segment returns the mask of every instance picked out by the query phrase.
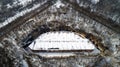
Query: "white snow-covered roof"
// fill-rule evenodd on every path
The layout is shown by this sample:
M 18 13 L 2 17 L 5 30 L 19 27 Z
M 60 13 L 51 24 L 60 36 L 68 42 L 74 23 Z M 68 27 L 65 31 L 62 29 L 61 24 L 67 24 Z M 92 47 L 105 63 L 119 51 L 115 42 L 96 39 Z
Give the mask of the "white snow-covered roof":
M 33 50 L 49 50 L 49 49 L 53 50 L 55 47 L 55 51 L 57 47 L 57 50 L 92 50 L 96 47 L 91 43 L 93 42 L 91 42 L 87 39 L 81 37 L 75 33 L 74 32 L 62 31 L 57 32 L 59 31 L 55 32 L 48 32 L 41 35 L 34 41 L 31 43 L 29 47 Z

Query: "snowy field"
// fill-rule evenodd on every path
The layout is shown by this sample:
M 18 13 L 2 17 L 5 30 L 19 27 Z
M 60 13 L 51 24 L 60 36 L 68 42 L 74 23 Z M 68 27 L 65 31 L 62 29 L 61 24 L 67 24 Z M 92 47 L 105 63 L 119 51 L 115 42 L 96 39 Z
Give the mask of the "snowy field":
M 76 34 L 76 33 L 64 31 L 58 31 L 60 32 L 57 31 L 55 32 L 48 32 L 41 35 L 34 41 L 33 41 L 29 47 L 34 50 L 91 50 L 95 49 L 95 46 L 91 43 L 93 42 L 91 42 L 87 39 L 85 39 Z

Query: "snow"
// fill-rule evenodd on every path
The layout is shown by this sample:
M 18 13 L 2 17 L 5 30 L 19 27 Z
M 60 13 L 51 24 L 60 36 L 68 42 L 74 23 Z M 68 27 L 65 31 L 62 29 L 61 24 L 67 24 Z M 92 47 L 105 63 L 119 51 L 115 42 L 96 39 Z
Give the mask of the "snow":
M 47 18 L 47 22 L 49 22 L 55 19 L 55 16 L 53 15 L 52 14 L 50 18 Z
M 91 52 L 91 54 L 97 54 L 101 52 L 96 48 L 95 47 L 94 51 Z
M 39 4 L 41 3 L 37 4 L 35 4 L 32 8 L 23 10 L 23 11 L 16 13 L 17 14 L 12 17 L 7 18 L 4 22 L 0 23 L 0 28 L 6 25 L 19 17 L 24 15 L 29 12 L 37 8 L 42 4 L 45 3 L 43 2 L 44 3 Z M 8 4 L 7 5 L 6 4 L 7 8 L 12 8 L 16 6 L 21 5 L 26 6 L 28 3 L 34 1 L 32 0 L 15 0 L 12 5 Z M 0 6 L 0 11 L 1 9 L 1 4 Z M 45 2 L 46 2 L 46 1 L 45 0 Z
M 62 6 L 62 7 L 65 6 L 60 0 L 58 0 L 55 4 L 56 7 L 59 8 Z
M 3 46 L 0 42 L 0 47 L 4 47 Z
M 5 5 L 8 7 L 6 8 L 11 8 L 13 7 L 9 4 Z
M 32 2 L 32 0 L 15 0 L 12 2 L 14 3 L 10 5 L 8 2 L 7 6 L 6 4 L 7 8 L 12 8 L 19 5 L 22 5 L 23 7 L 27 5 L 27 4 Z
M 39 7 L 41 5 L 39 4 L 35 5 L 30 9 L 27 9 L 17 13 L 16 14 L 15 16 L 9 18 L 2 23 L 0 23 L 0 28 L 6 25 L 19 17 L 24 15 L 29 12 Z
M 107 62 L 110 62 L 111 60 L 111 58 L 109 57 L 107 57 L 105 58 Z
M 29 67 L 27 62 L 24 60 L 22 60 L 22 67 Z
M 120 43 L 120 39 L 118 38 L 114 38 L 110 39 L 111 43 L 115 45 L 119 45 Z
M 1 3 L 0 5 L 0 12 L 1 10 Z
M 66 57 L 75 56 L 75 54 L 71 53 L 65 53 L 67 52 L 63 53 L 59 53 L 53 52 L 55 53 L 38 53 L 40 56 L 48 58 L 58 57 L 62 58 L 60 57 Z
M 28 5 L 26 4 L 32 1 L 33 0 L 17 0 L 21 3 L 18 3 L 22 5 Z
M 91 49 L 89 50 L 93 49 L 92 50 L 96 47 L 91 43 L 93 42 L 91 42 L 87 39 L 81 37 L 75 33 L 74 32 L 60 31 L 59 32 L 57 31 L 55 32 L 48 32 L 41 35 L 34 41 L 33 41 L 29 47 L 34 50 L 40 50 L 40 49 L 44 50 L 48 50 L 50 48 L 59 48 L 59 50 L 88 50 Z
M 92 0 L 90 1 L 94 4 L 97 4 L 100 0 Z

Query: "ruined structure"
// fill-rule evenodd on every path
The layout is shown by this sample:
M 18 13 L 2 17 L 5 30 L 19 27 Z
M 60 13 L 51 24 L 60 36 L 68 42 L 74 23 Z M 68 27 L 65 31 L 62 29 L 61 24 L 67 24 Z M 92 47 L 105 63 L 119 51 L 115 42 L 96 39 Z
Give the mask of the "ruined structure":
M 3 67 L 119 67 L 120 65 L 120 9 L 119 5 L 120 1 L 116 1 L 110 0 L 112 1 L 104 0 L 54 0 L 43 0 L 39 1 L 35 0 L 35 2 L 33 2 L 33 4 L 37 2 L 41 5 L 17 18 L 5 25 L 1 26 L 0 31 L 0 66 Z M 28 48 L 30 44 L 42 34 L 45 33 L 50 32 L 53 31 L 65 31 L 74 32 L 78 33 L 79 36 L 87 39 L 94 44 L 95 47 L 98 52 L 83 52 L 77 51 L 79 52 L 74 52 L 71 56 L 59 58 L 49 58 L 43 57 L 41 53 L 40 55 L 36 53 Z M 68 52 L 72 52 L 72 49 L 71 51 Z

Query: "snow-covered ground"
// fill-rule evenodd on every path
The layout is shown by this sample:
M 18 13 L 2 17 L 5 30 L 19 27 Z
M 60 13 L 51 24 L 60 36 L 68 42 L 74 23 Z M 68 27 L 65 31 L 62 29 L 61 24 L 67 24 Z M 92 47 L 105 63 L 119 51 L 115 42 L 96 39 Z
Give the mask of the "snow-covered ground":
M 29 12 L 35 9 L 41 5 L 39 4 L 35 5 L 34 4 L 33 8 L 24 10 L 20 12 L 19 12 L 15 15 L 14 16 L 9 18 L 2 23 L 0 23 L 0 28 L 6 25 L 19 17 L 24 15 Z
M 100 0 L 92 0 L 90 1 L 94 4 L 97 4 Z
M 19 4 L 25 5 L 33 0 L 18 0 L 19 2 Z
M 87 39 L 85 39 L 81 37 L 75 33 L 74 32 L 60 31 L 59 32 L 58 31 L 54 32 L 48 32 L 41 35 L 34 41 L 33 41 L 29 47 L 34 50 L 47 50 L 51 48 L 60 48 L 56 50 L 90 50 L 88 49 L 93 50 L 95 49 L 95 46 L 91 43 L 93 42 L 91 42 Z
M 22 16 L 31 11 L 37 8 L 41 5 L 46 2 L 45 0 L 45 2 L 37 4 L 35 4 L 32 8 L 23 10 L 20 12 L 19 11 L 16 13 L 17 14 L 12 17 L 7 18 L 7 20 L 3 21 L 5 22 L 0 23 L 0 28 L 10 23 L 14 20 L 21 16 Z M 21 5 L 25 6 L 26 5 L 33 0 L 17 0 L 19 1 L 14 1 L 14 4 L 13 5 L 7 4 L 7 8 L 11 8 L 16 5 Z M 18 2 L 19 2 L 19 3 L 18 4 Z
M 8 2 L 7 7 L 8 7 L 12 8 L 19 5 L 25 6 L 29 3 L 33 1 L 31 0 L 14 0 L 13 3 L 14 4 L 9 4 Z
M 60 57 L 58 58 L 66 57 L 75 56 L 75 54 L 73 53 L 66 53 L 68 52 L 64 53 L 60 53 L 56 52 L 55 54 L 55 52 L 51 53 L 41 53 L 43 52 L 39 53 L 38 54 L 43 57 L 49 58 Z
M 53 5 L 56 6 L 58 8 L 65 6 L 65 4 L 64 4 L 59 0 Z
M 0 12 L 1 10 L 1 3 L 0 5 Z

